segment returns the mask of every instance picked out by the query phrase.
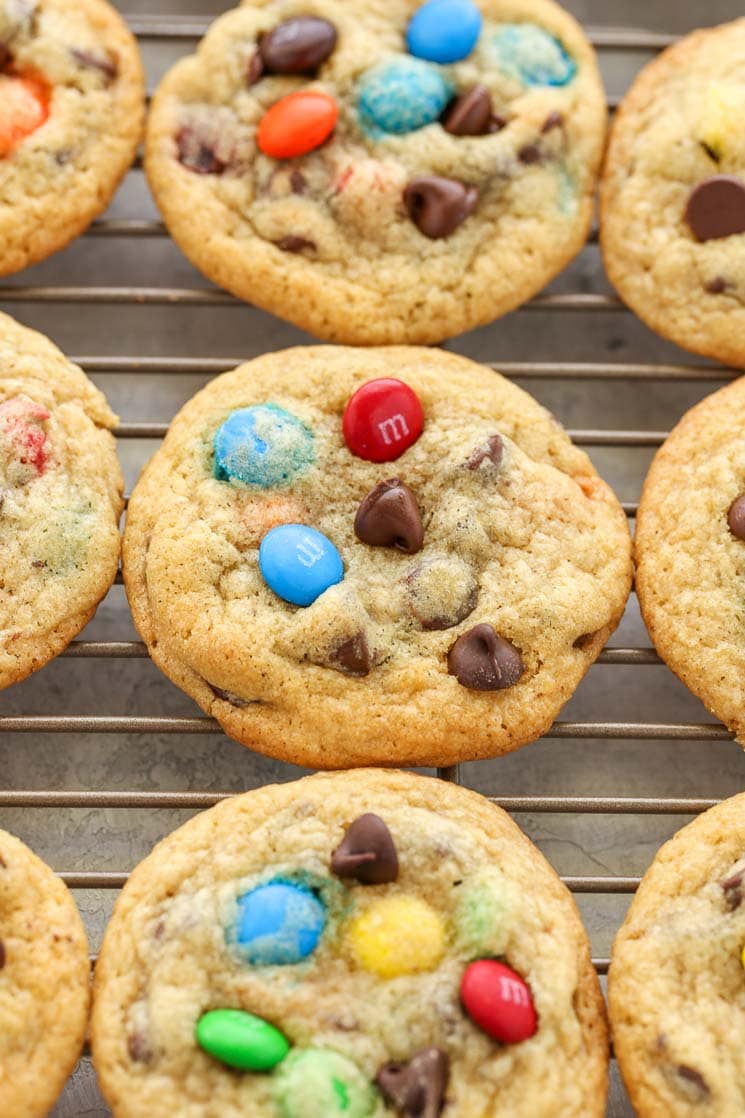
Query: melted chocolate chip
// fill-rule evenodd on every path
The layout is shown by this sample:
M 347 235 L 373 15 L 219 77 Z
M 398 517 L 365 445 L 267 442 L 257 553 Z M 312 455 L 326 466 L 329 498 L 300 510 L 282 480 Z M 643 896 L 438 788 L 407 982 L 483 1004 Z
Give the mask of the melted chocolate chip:
M 111 84 L 118 76 L 118 64 L 111 54 L 97 53 L 90 51 L 72 48 L 70 53 L 78 64 L 86 68 L 96 69 L 105 77 L 107 84 Z
M 485 443 L 476 449 L 465 462 L 465 467 L 471 471 L 477 471 L 483 462 L 487 460 L 497 467 L 499 467 L 502 461 L 504 450 L 503 441 L 499 435 L 493 435 L 488 438 Z
M 737 539 L 745 540 L 745 492 L 734 500 L 730 506 L 727 515 L 727 520 L 730 531 Z
M 366 636 L 363 631 L 359 633 L 338 645 L 332 652 L 331 659 L 334 666 L 338 666 L 343 672 L 353 676 L 366 676 L 373 666 L 373 662 Z
M 152 1060 L 153 1054 L 146 1038 L 140 1032 L 135 1032 L 128 1037 L 127 1044 L 127 1048 L 130 1059 L 134 1062 L 147 1063 Z
M 719 883 L 723 891 L 725 903 L 730 911 L 734 911 L 739 908 L 742 902 L 742 887 L 745 870 L 741 870 Z
M 455 676 L 461 685 L 472 690 L 489 691 L 506 689 L 516 684 L 524 672 L 523 660 L 518 650 L 507 640 L 498 635 L 491 625 L 481 623 L 460 636 L 448 653 L 448 672 Z
M 4 968 L 6 961 L 6 951 L 4 943 L 1 939 L 0 942 L 0 970 Z
M 410 489 L 396 477 L 379 483 L 369 492 L 360 505 L 355 518 L 354 530 L 359 540 L 372 546 L 394 547 L 408 554 L 414 554 L 423 548 L 424 531 L 415 496 Z
M 448 105 L 442 118 L 443 127 L 448 133 L 458 136 L 475 136 L 490 133 L 493 119 L 493 109 L 491 96 L 488 89 L 482 85 L 477 85 L 458 97 Z
M 331 863 L 332 873 L 341 878 L 353 878 L 362 884 L 375 885 L 396 882 L 398 875 L 398 858 L 392 835 L 384 822 L 377 814 L 367 813 L 354 820 L 349 826 L 341 843 L 332 854 Z
M 717 175 L 701 182 L 690 192 L 685 213 L 685 218 L 697 240 L 704 242 L 713 239 L 718 239 L 745 232 L 745 182 L 736 176 L 728 175 Z
M 248 65 L 246 75 L 248 85 L 251 86 L 257 83 L 263 76 L 265 69 L 264 62 L 260 51 L 256 51 L 251 58 Z
M 375 1078 L 384 1100 L 395 1108 L 403 1118 L 439 1118 L 444 1106 L 449 1070 L 448 1054 L 437 1048 L 430 1048 L 420 1052 L 407 1063 L 390 1062 L 382 1067 Z
M 537 144 L 529 144 L 520 149 L 518 153 L 518 160 L 525 165 L 534 165 L 542 162 L 542 153 Z
M 286 20 L 260 39 L 259 49 L 267 72 L 278 74 L 311 74 L 332 54 L 337 42 L 337 29 L 327 20 L 311 16 L 305 16 Z
M 716 276 L 705 284 L 705 290 L 711 294 L 719 294 L 723 293 L 733 285 L 721 276 Z
M 286 252 L 298 254 L 307 249 L 316 249 L 316 244 L 312 240 L 298 235 L 286 235 L 278 241 L 274 242 L 279 248 Z
M 475 209 L 478 202 L 478 192 L 475 187 L 466 185 L 458 181 L 433 176 L 415 178 L 405 187 L 404 200 L 408 214 L 421 233 L 431 239 L 438 239 L 446 237 L 453 233 Z
M 702 1100 L 709 1097 L 711 1093 L 710 1089 L 703 1075 L 696 1069 L 687 1065 L 678 1065 L 675 1070 L 678 1077 L 686 1084 L 693 1088 L 694 1093 Z
M 176 141 L 178 149 L 178 157 L 181 164 L 189 170 L 201 174 L 223 174 L 227 165 L 218 158 L 212 145 L 205 137 L 200 135 L 199 130 L 191 126 L 183 126 L 177 134 Z
M 307 185 L 307 181 L 302 173 L 298 170 L 293 170 L 290 177 L 290 183 L 292 191 L 296 194 L 301 195 L 304 193 Z
M 562 113 L 558 111 L 552 111 L 547 117 L 541 129 L 541 134 L 546 134 L 558 127 L 562 127 L 564 122 L 564 118 Z

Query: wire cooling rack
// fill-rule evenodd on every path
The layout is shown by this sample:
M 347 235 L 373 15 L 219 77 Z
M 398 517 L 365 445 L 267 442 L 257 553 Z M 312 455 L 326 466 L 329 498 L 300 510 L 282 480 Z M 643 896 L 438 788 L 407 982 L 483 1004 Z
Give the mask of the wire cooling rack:
M 296 770 L 251 755 L 225 740 L 214 720 L 202 715 L 157 672 L 130 628 L 121 589 L 114 587 L 89 630 L 47 669 L 0 696 L 0 825 L 16 831 L 54 865 L 77 896 L 95 948 L 115 893 L 153 842 L 189 816 L 244 788 L 296 775 Z M 620 631 L 547 739 L 508 758 L 437 770 L 439 777 L 473 786 L 513 814 L 563 873 L 563 879 L 576 895 L 595 945 L 594 963 L 601 976 L 607 972 L 609 943 L 624 911 L 605 902 L 631 894 L 660 841 L 692 816 L 745 785 L 745 762 L 735 746 L 712 747 L 732 739 L 667 672 L 648 643 L 633 597 Z M 113 209 L 64 254 L 0 286 L 0 305 L 23 321 L 51 334 L 104 390 L 124 417 L 116 433 L 130 483 L 167 429 L 167 418 L 207 379 L 264 350 L 309 340 L 206 284 L 176 253 L 144 190 L 139 159 Z M 583 255 L 552 288 L 500 323 L 450 344 L 520 382 L 560 414 L 577 444 L 590 448 L 604 476 L 616 487 L 631 520 L 648 458 L 686 407 L 737 373 L 695 361 L 650 335 L 623 307 L 602 279 L 595 233 Z M 127 20 L 140 39 L 153 81 L 176 56 L 187 52 L 228 2 L 204 0 L 207 16 L 136 14 Z M 635 69 L 675 39 L 670 34 L 603 28 L 590 33 L 612 87 L 611 110 Z M 85 1060 L 53 1114 L 59 1118 L 107 1115 Z M 632 1113 L 616 1080 L 608 1114 L 618 1118 Z M 652 10 L 668 8 L 681 31 L 681 10 L 669 0 L 649 0 Z M 713 0 L 721 20 L 740 14 L 727 0 Z M 204 752 L 191 756 L 188 744 L 205 741 Z M 636 3 L 614 4 L 614 19 Z M 161 0 L 161 6 L 184 10 L 177 0 Z M 614 872 L 586 873 L 599 865 Z M 100 353 L 87 355 L 97 339 Z

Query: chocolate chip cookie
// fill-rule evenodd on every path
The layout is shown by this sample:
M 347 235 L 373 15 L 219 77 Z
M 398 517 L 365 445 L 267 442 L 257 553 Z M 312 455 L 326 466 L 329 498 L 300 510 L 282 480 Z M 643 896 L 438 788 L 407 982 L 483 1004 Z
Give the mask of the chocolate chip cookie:
M 337 768 L 369 763 L 444 764 L 507 752 L 544 733 L 599 653 L 622 613 L 630 585 L 630 542 L 626 519 L 611 491 L 553 418 L 529 396 L 486 368 L 439 350 L 312 347 L 266 355 L 216 379 L 184 408 L 132 493 L 124 542 L 124 575 L 134 620 L 155 662 L 232 736 L 254 749 L 310 767 Z
M 106 209 L 124 173 L 132 163 L 142 131 L 144 112 L 144 78 L 136 44 L 118 13 L 105 0 L 0 0 L 0 271 L 0 276 L 16 272 L 64 247 Z
M 745 453 L 740 432 L 745 421 L 745 377 L 698 403 L 679 423 L 656 456 L 644 487 L 636 528 L 636 588 L 644 620 L 658 652 L 684 683 L 745 743 L 745 639 L 742 606 L 745 569 Z
M 0 557 L 0 689 L 22 679 L 57 655 L 87 623 L 116 576 L 120 548 L 118 523 L 123 507 L 123 482 L 110 429 L 117 423 L 102 394 L 49 340 L 0 314 L 0 528 L 3 536 Z
M 745 880 L 745 795 L 736 796 L 707 811 L 662 847 L 645 876 L 613 947 L 609 981 L 609 1005 L 615 1053 L 638 1118 L 738 1118 L 745 1110 L 745 1066 L 738 1040 L 745 1009 L 745 907 L 742 903 Z
M 531 298 L 577 254 L 586 242 L 605 127 L 605 99 L 593 51 L 575 20 L 548 0 L 390 0 L 383 6 L 376 0 L 255 0 L 218 19 L 193 57 L 180 61 L 160 84 L 149 118 L 146 159 L 149 181 L 171 234 L 192 262 L 215 283 L 325 339 L 353 344 L 432 343 L 496 318 Z
M 689 35 L 644 69 L 623 101 L 613 126 L 601 188 L 601 237 L 606 270 L 622 298 L 651 328 L 685 348 L 738 367 L 745 367 L 745 138 L 741 124 L 745 106 L 745 18 Z
M 473 792 L 412 774 L 368 770 L 312 777 L 251 792 L 202 813 L 163 841 L 132 874 L 107 929 L 95 974 L 92 1044 L 99 1082 L 116 1118 L 157 1118 L 209 1111 L 227 1118 L 463 1118 L 467 1115 L 494 1118 L 600 1118 L 605 1112 L 608 1051 L 603 1002 L 575 902 L 547 863 L 506 814 Z
M 90 968 L 85 931 L 71 895 L 58 877 L 18 839 L 0 829 L 0 1112 L 4 1118 L 46 1118 L 82 1051 L 88 1017 Z

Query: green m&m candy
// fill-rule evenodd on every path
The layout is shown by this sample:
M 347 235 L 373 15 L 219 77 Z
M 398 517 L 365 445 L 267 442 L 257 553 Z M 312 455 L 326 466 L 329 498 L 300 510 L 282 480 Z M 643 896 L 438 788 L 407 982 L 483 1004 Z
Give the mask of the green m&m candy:
M 275 1076 L 274 1095 L 284 1118 L 368 1118 L 376 1108 L 377 1094 L 369 1080 L 351 1060 L 333 1050 L 316 1048 L 300 1049 L 296 1048 L 278 1070 Z
M 196 1025 L 196 1040 L 202 1049 L 216 1059 L 233 1068 L 246 1071 L 261 1072 L 270 1071 L 285 1058 L 290 1048 L 290 1043 L 280 1031 L 268 1022 L 254 1015 L 235 1009 L 217 1009 L 205 1013 Z

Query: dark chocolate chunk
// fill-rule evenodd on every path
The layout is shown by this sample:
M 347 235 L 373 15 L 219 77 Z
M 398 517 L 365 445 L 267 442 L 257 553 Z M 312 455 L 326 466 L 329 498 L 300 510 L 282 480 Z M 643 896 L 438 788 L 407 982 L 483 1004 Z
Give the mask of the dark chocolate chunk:
M 547 117 L 541 129 L 541 134 L 546 134 L 558 127 L 562 127 L 564 122 L 564 118 L 561 112 L 554 110 Z
M 495 466 L 499 467 L 502 461 L 504 448 L 502 438 L 498 435 L 492 435 L 479 447 L 472 453 L 465 463 L 465 467 L 469 470 L 474 471 L 478 469 L 484 461 L 488 460 Z
M 247 70 L 247 81 L 249 86 L 256 84 L 263 76 L 265 68 L 263 59 L 260 51 L 256 51 L 251 58 Z
M 717 276 L 709 280 L 705 285 L 705 289 L 708 293 L 715 294 L 719 294 L 723 293 L 733 285 L 721 276 Z
M 741 540 L 745 540 L 745 492 L 734 500 L 730 506 L 727 515 L 727 520 L 730 531 L 737 538 Z
M 296 254 L 302 253 L 305 249 L 316 249 L 316 244 L 312 240 L 298 235 L 288 235 L 283 237 L 278 241 L 274 242 L 277 246 L 284 251 Z
M 307 182 L 304 175 L 298 170 L 293 170 L 290 177 L 290 183 L 292 191 L 296 194 L 301 195 L 303 194 L 307 186 Z
M 742 902 L 742 887 L 745 870 L 741 870 L 719 883 L 723 891 L 725 903 L 730 911 L 734 911 L 739 908 Z
M 398 875 L 398 857 L 392 836 L 384 821 L 376 814 L 366 813 L 354 820 L 349 826 L 341 843 L 332 854 L 331 863 L 332 872 L 340 878 L 353 878 L 362 884 L 375 885 L 396 882 Z
M 431 239 L 439 239 L 451 235 L 475 209 L 478 202 L 478 192 L 475 187 L 466 185 L 458 181 L 434 176 L 424 176 L 412 180 L 404 190 L 404 201 L 410 218 L 421 232 Z
M 366 676 L 370 671 L 373 665 L 373 661 L 364 631 L 359 633 L 338 645 L 332 652 L 331 657 L 333 664 L 349 675 L 358 676 Z
M 717 175 L 703 181 L 693 188 L 689 196 L 685 213 L 685 218 L 697 240 L 704 242 L 713 239 L 718 239 L 745 232 L 745 182 L 736 176 L 728 175 Z
M 198 129 L 188 125 L 182 127 L 179 131 L 176 138 L 179 160 L 188 170 L 201 174 L 222 174 L 226 168 L 226 164 L 218 158 L 213 146 L 205 136 L 201 135 Z
M 128 1037 L 127 1042 L 127 1048 L 130 1059 L 134 1062 L 147 1063 L 152 1060 L 153 1054 L 146 1038 L 140 1032 L 135 1032 Z
M 479 84 L 457 98 L 448 105 L 442 118 L 443 127 L 448 133 L 458 136 L 475 136 L 490 133 L 493 116 L 493 109 L 491 95 L 486 87 Z
M 449 1062 L 447 1054 L 438 1048 L 430 1048 L 420 1052 L 407 1063 L 390 1062 L 382 1067 L 376 1077 L 376 1082 L 385 1101 L 396 1109 L 403 1118 L 439 1118 L 444 1106 L 449 1072 Z
M 448 653 L 448 672 L 455 676 L 461 685 L 472 690 L 489 691 L 506 689 L 516 684 L 524 672 L 523 660 L 518 650 L 507 640 L 498 635 L 490 624 L 481 623 L 460 636 Z
M 372 546 L 394 547 L 408 554 L 414 554 L 423 548 L 424 531 L 415 496 L 410 489 L 396 477 L 379 483 L 369 492 L 360 505 L 355 518 L 354 530 L 359 540 Z
M 337 42 L 337 31 L 333 24 L 326 20 L 312 16 L 304 16 L 286 20 L 260 39 L 259 48 L 267 72 L 278 74 L 311 74 L 332 54 Z
M 6 961 L 6 951 L 4 943 L 1 939 L 0 942 L 0 970 L 4 968 Z
M 109 85 L 118 77 L 118 64 L 115 58 L 109 53 L 96 53 L 82 49 L 72 48 L 70 52 L 77 63 L 84 67 L 98 70 L 105 78 Z
M 518 155 L 519 161 L 525 165 L 534 165 L 542 162 L 542 153 L 537 144 L 528 144 L 519 150 Z
M 675 1068 L 677 1076 L 693 1089 L 693 1093 L 695 1093 L 700 1101 L 709 1097 L 711 1093 L 710 1089 L 703 1075 L 696 1069 L 687 1065 L 680 1065 Z

